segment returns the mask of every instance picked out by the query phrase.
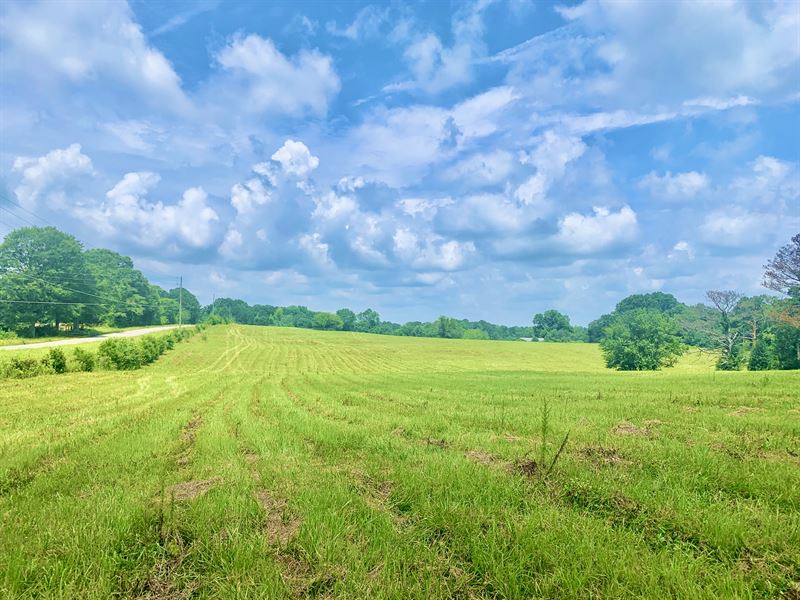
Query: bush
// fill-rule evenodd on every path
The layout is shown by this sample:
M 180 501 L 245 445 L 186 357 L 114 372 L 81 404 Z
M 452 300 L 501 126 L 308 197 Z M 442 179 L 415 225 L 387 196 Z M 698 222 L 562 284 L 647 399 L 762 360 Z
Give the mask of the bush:
M 48 364 L 50 369 L 57 374 L 61 374 L 67 372 L 67 359 L 65 354 L 61 348 L 55 347 L 50 349 L 47 355 L 42 362 Z
M 84 350 L 78 347 L 74 352 L 74 359 L 79 371 L 90 372 L 94 370 L 96 365 L 96 356 L 92 352 Z
M 672 366 L 683 353 L 685 348 L 678 335 L 676 324 L 672 318 L 651 309 L 636 309 L 618 315 L 605 331 L 605 337 L 600 344 L 608 367 L 620 370 L 656 370 L 665 366 Z
M 140 345 L 132 340 L 124 338 L 112 338 L 102 342 L 98 350 L 98 360 L 102 368 L 122 370 L 131 370 L 140 368 L 144 363 L 142 352 Z
M 32 377 L 52 372 L 48 366 L 42 364 L 42 362 L 33 358 L 22 358 L 15 357 L 2 367 L 3 377 L 20 379 Z
M 16 332 L 8 330 L 0 330 L 0 340 L 14 340 L 18 339 Z
M 141 337 L 140 346 L 143 364 L 149 364 L 155 361 L 166 349 L 166 344 L 164 338 L 159 336 L 148 336 Z

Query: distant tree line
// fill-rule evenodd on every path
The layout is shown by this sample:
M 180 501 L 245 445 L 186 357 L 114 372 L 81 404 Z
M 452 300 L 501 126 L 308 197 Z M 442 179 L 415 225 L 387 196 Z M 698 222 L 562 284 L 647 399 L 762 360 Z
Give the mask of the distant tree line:
M 314 311 L 304 306 L 251 305 L 241 299 L 219 298 L 204 308 L 190 291 L 183 288 L 183 313 L 179 315 L 179 288 L 165 290 L 148 282 L 129 257 L 104 249 L 85 250 L 77 239 L 53 228 L 21 228 L 10 233 L 0 245 L 0 330 L 23 332 L 100 324 L 126 326 L 177 323 L 196 323 L 207 320 L 246 324 L 371 333 L 388 335 L 458 339 L 509 340 L 523 339 L 559 342 L 600 342 L 609 366 L 629 370 L 654 369 L 672 364 L 688 345 L 716 352 L 720 369 L 738 369 L 745 365 L 752 369 L 800 369 L 800 233 L 765 265 L 764 286 L 782 295 L 745 297 L 733 291 L 708 291 L 708 304 L 685 305 L 668 293 L 635 294 L 621 300 L 612 312 L 593 321 L 586 327 L 572 325 L 568 316 L 553 309 L 535 315 L 530 326 L 508 326 L 443 316 L 431 322 L 413 321 L 402 324 L 382 320 L 378 312 L 369 308 L 358 313 L 346 307 L 334 312 Z

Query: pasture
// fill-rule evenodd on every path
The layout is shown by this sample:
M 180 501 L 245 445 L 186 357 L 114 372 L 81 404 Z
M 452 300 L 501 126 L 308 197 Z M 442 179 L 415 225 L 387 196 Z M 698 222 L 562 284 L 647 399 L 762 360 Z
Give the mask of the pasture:
M 675 368 L 653 373 L 622 373 L 606 370 L 596 345 L 422 339 L 265 327 L 217 326 L 175 347 L 151 366 L 132 372 L 99 371 L 0 381 L 0 593 L 3 597 L 300 598 L 637 598 L 800 597 L 800 377 L 794 372 L 714 372 L 711 357 L 690 354 Z

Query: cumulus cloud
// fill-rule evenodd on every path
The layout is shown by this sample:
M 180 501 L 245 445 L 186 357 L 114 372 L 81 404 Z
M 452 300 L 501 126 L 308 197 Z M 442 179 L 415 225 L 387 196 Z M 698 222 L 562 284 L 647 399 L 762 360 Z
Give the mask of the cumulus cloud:
M 13 164 L 13 171 L 21 173 L 22 179 L 15 189 L 15 193 L 20 203 L 27 208 L 34 209 L 39 201 L 46 199 L 59 201 L 63 199 L 63 194 L 75 177 L 83 175 L 92 175 L 94 171 L 91 159 L 81 152 L 81 144 L 73 144 L 66 148 L 53 150 L 43 156 L 35 158 L 29 157 L 17 157 Z
M 253 113 L 273 112 L 299 116 L 306 112 L 322 115 L 327 112 L 330 100 L 339 92 L 341 85 L 331 57 L 316 50 L 302 50 L 290 58 L 279 51 L 272 41 L 255 34 L 245 36 L 237 35 L 216 55 L 216 60 L 232 80 L 218 82 L 214 91 L 229 85 L 229 94 L 238 105 L 240 98 L 245 109 Z
M 77 211 L 105 235 L 125 238 L 130 243 L 145 248 L 156 248 L 167 246 L 179 253 L 182 246 L 194 249 L 206 248 L 212 245 L 216 237 L 216 223 L 220 220 L 217 212 L 209 206 L 207 193 L 200 186 L 187 189 L 175 205 L 149 201 L 147 197 L 151 190 L 160 180 L 160 176 L 152 172 L 132 172 L 126 174 L 106 195 L 106 200 L 98 207 L 82 207 Z
M 791 162 L 768 156 L 760 155 L 749 165 L 750 172 L 735 178 L 732 182 L 730 187 L 735 197 L 742 202 L 751 204 L 755 203 L 769 205 L 775 210 L 786 209 L 792 207 L 796 209 L 800 201 L 800 169 L 797 162 Z
M 319 165 L 319 159 L 315 156 L 313 156 L 307 146 L 302 142 L 289 139 L 271 156 L 271 159 L 279 163 L 285 172 L 304 178 Z
M 660 176 L 653 170 L 639 181 L 639 187 L 648 190 L 655 196 L 672 200 L 681 199 L 690 199 L 709 188 L 710 180 L 706 174 L 695 171 L 673 174 L 669 171 Z
M 569 251 L 579 254 L 588 254 L 600 251 L 616 244 L 631 241 L 637 234 L 637 218 L 635 213 L 629 206 L 624 206 L 618 212 L 613 212 L 603 207 L 595 207 L 592 215 L 585 215 L 578 213 L 570 213 L 559 221 L 559 228 L 558 239 Z
M 267 190 L 261 180 L 254 178 L 242 183 L 234 184 L 231 190 L 231 204 L 239 214 L 246 214 L 252 212 L 254 208 L 268 203 L 271 199 L 270 193 Z

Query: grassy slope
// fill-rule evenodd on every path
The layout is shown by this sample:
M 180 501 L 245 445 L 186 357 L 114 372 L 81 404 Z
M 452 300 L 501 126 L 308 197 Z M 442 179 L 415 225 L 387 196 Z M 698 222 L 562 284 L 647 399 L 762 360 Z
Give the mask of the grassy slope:
M 431 340 L 239 326 L 217 327 L 180 345 L 148 369 L 130 373 L 68 374 L 0 384 L 0 593 L 9 596 L 96 597 L 193 593 L 203 597 L 506 597 L 766 597 L 783 592 L 800 579 L 800 467 L 800 380 L 795 373 L 713 373 L 703 357 L 691 357 L 675 370 L 658 373 L 615 373 L 604 370 L 596 346 L 585 344 L 536 344 Z M 540 410 L 545 397 L 551 402 L 552 447 L 570 430 L 570 442 L 547 483 L 514 472 L 507 463 L 538 454 Z M 641 429 L 624 434 L 615 431 L 623 420 Z

